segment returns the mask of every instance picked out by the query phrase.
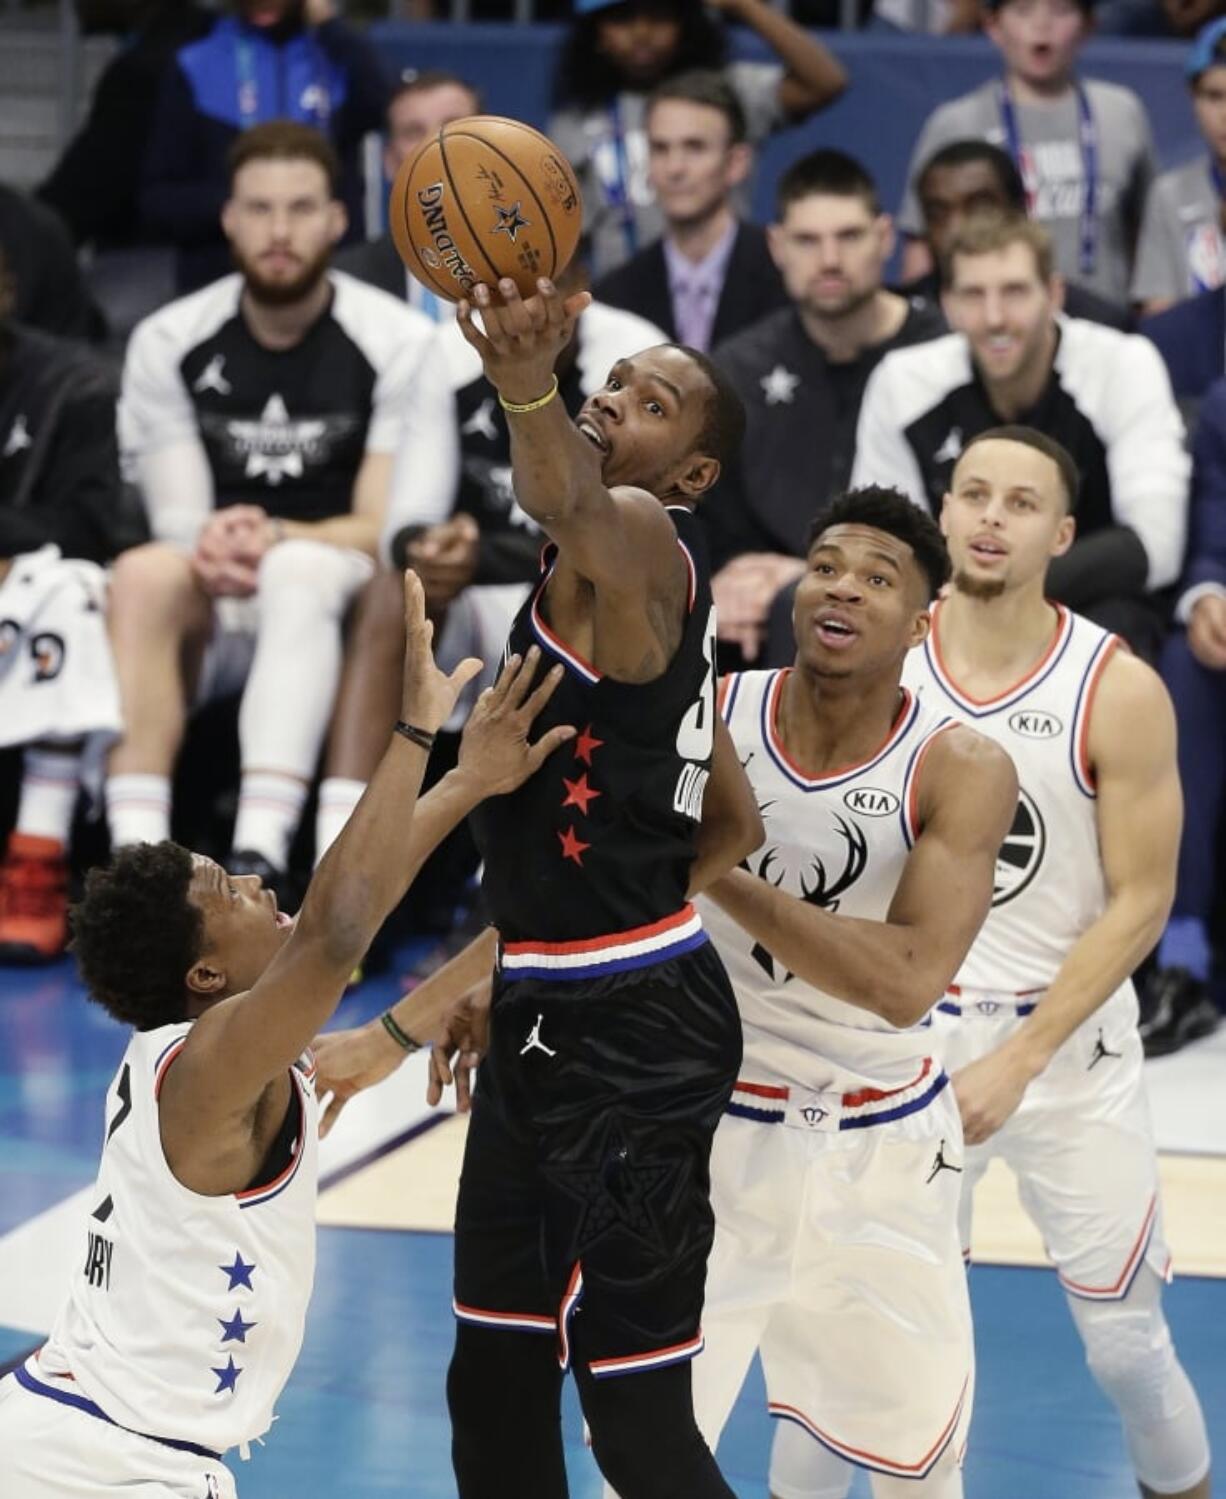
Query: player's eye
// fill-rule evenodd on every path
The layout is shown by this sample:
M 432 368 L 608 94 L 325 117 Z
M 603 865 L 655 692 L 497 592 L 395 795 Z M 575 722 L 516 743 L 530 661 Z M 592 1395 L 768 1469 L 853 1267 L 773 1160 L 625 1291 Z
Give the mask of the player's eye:
M 621 382 L 614 376 L 610 376 L 606 383 L 606 389 L 613 390 L 617 390 L 621 388 Z
M 869 582 L 874 585 L 889 586 L 889 580 L 883 575 L 870 575 Z
M 651 414 L 659 416 L 664 416 L 664 410 L 661 404 L 657 401 L 648 401 L 645 406 Z

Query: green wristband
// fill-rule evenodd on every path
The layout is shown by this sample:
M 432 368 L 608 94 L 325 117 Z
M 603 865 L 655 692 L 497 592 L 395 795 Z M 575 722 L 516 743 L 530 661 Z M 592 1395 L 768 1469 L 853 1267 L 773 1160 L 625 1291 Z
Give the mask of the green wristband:
M 403 1050 L 410 1053 L 420 1050 L 420 1045 L 411 1038 L 399 1025 L 389 1009 L 380 1016 L 381 1023 L 386 1031 Z

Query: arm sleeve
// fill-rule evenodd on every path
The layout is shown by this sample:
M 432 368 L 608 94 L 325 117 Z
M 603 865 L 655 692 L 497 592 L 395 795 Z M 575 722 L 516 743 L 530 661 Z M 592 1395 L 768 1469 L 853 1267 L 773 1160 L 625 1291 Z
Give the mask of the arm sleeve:
M 870 377 L 866 387 L 857 424 L 854 456 L 849 488 L 871 485 L 895 486 L 922 508 L 928 508 L 923 474 L 903 429 L 892 415 L 899 407 L 888 354 Z
M 213 479 L 190 399 L 175 360 L 173 347 L 155 321 L 146 321 L 132 335 L 125 364 L 119 406 L 119 442 L 124 474 L 139 487 L 152 537 L 190 547 L 214 505 Z
M 1125 335 L 1109 360 L 1100 436 L 1104 441 L 1114 517 L 1118 525 L 1129 528 L 1138 536 L 1149 560 L 1147 588 L 1160 589 L 1177 581 L 1183 562 L 1187 528 L 1191 461 L 1184 446 L 1184 430 L 1163 361 L 1154 346 L 1138 335 Z
M 200 139 L 201 126 L 188 81 L 177 63 L 168 68 L 159 89 L 143 172 L 139 200 L 143 227 L 172 244 L 190 244 L 215 237 L 227 187 L 207 175 Z
M 1145 590 L 1148 568 L 1148 558 L 1138 536 L 1128 527 L 1112 526 L 1076 541 L 1066 555 L 1053 559 L 1047 574 L 1047 593 L 1075 610 L 1083 611 L 1103 597 L 1140 596 Z
M 394 447 L 395 459 L 381 548 L 382 555 L 389 558 L 392 541 L 403 528 L 441 523 L 453 514 L 460 476 L 460 444 L 454 394 L 449 383 L 438 374 L 443 363 L 428 352 L 419 362 L 400 416 Z M 374 422 L 368 446 L 374 447 Z
M 1155 299 L 1180 300 L 1186 293 L 1187 272 L 1178 229 L 1178 220 L 1173 207 L 1168 201 L 1164 183 L 1160 182 L 1154 186 L 1147 199 L 1139 237 L 1131 294 L 1134 301 L 1145 302 Z
M 376 54 L 365 39 L 339 19 L 332 19 L 319 26 L 315 33 L 320 46 L 333 62 L 346 71 L 348 91 L 335 123 L 337 141 L 342 148 L 371 131 L 381 131 L 384 123 L 384 111 L 388 94 L 388 81 Z

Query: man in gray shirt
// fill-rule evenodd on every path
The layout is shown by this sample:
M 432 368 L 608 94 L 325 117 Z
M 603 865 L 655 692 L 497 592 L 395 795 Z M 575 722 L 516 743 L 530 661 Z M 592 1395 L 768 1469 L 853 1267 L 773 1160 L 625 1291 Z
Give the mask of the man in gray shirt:
M 1226 284 L 1226 244 L 1222 224 L 1222 198 L 1226 177 L 1226 18 L 1217 19 L 1200 31 L 1186 62 L 1196 122 L 1209 151 L 1163 174 L 1157 179 L 1146 205 L 1131 295 L 1146 315 L 1158 312 L 1185 298 Z
M 907 236 L 923 236 L 924 224 L 914 186 L 918 170 L 938 148 L 956 140 L 980 138 L 1003 147 L 1016 161 L 1026 189 L 1029 214 L 1051 232 L 1059 272 L 1118 303 L 1128 299 L 1135 242 L 1146 196 L 1155 173 L 1155 153 L 1145 108 L 1132 91 L 1100 80 L 1080 80 L 1075 73 L 1076 53 L 1090 29 L 1092 0 L 990 0 L 985 29 L 1004 57 L 1004 73 L 966 95 L 938 107 L 925 124 L 915 148 L 898 225 Z M 909 243 L 903 261 L 904 280 L 932 269 L 927 250 L 918 238 Z

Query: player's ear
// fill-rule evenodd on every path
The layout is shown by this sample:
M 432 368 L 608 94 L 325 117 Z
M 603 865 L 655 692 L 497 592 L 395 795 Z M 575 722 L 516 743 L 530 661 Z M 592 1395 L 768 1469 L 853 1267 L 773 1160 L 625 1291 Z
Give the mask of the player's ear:
M 226 238 L 233 241 L 236 222 L 237 209 L 233 198 L 229 196 L 223 205 L 221 213 L 221 225 Z
M 186 988 L 192 996 L 207 1000 L 219 997 L 224 992 L 227 980 L 225 972 L 207 959 L 203 958 L 196 961 L 189 970 L 185 979 Z
M 708 491 L 716 482 L 720 476 L 721 466 L 716 458 L 704 456 L 694 456 L 687 463 L 677 481 L 678 488 L 686 495 L 695 498 Z
M 908 644 L 908 649 L 914 649 L 923 643 L 930 633 L 931 623 L 930 605 L 926 604 L 913 618 Z
M 951 502 L 951 492 L 947 490 L 943 496 L 940 513 L 938 519 L 942 535 L 948 538 L 949 530 L 948 514 Z
M 1053 557 L 1065 555 L 1071 547 L 1075 538 L 1076 528 L 1076 521 L 1074 515 L 1068 514 L 1062 518 L 1057 528 L 1050 555 Z

